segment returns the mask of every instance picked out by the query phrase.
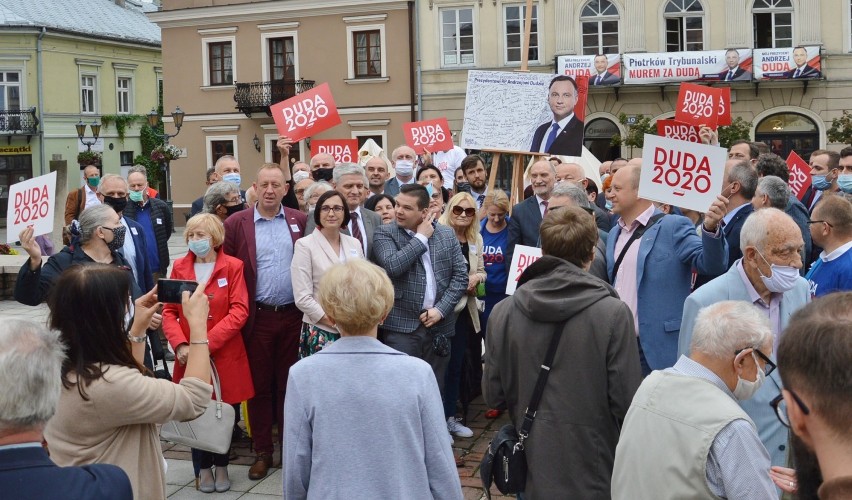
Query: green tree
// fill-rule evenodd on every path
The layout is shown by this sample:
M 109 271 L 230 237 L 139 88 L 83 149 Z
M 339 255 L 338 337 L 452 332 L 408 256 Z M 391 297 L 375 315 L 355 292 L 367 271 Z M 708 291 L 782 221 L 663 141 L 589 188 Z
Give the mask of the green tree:
M 625 146 L 629 147 L 629 156 L 632 157 L 634 148 L 642 148 L 644 144 L 644 138 L 645 134 L 649 134 L 656 135 L 656 122 L 649 117 L 642 115 L 637 115 L 635 121 L 632 125 L 628 125 L 628 116 L 624 113 L 620 113 L 618 119 L 621 124 L 627 126 L 627 134 L 623 138 L 619 133 L 613 136 L 611 142 L 612 146 Z
M 743 139 L 749 140 L 750 134 L 750 124 L 740 117 L 737 117 L 732 120 L 732 124 L 728 126 L 719 127 L 717 131 L 719 140 L 719 145 L 725 149 L 729 149 L 732 143 L 738 140 Z
M 844 110 L 841 117 L 833 119 L 830 127 L 827 132 L 827 137 L 830 142 L 840 143 L 848 145 L 852 145 L 852 115 L 848 111 Z

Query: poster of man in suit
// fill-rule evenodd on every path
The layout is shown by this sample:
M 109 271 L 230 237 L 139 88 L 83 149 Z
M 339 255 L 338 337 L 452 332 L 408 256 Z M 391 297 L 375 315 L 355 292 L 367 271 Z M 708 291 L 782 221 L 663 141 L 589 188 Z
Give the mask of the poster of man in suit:
M 582 152 L 584 129 L 584 122 L 576 116 L 574 111 L 578 100 L 579 88 L 574 79 L 568 76 L 560 75 L 551 80 L 547 101 L 552 113 L 552 121 L 541 124 L 536 130 L 531 144 L 530 151 L 557 155 L 580 156 Z
M 727 66 L 725 70 L 719 73 L 719 79 L 723 81 L 751 81 L 752 73 L 741 65 L 741 59 L 739 51 L 736 49 L 728 49 L 725 53 L 725 61 Z
M 821 55 L 819 46 L 797 46 L 792 48 L 754 49 L 754 61 L 753 68 L 755 80 L 815 79 L 821 78 Z

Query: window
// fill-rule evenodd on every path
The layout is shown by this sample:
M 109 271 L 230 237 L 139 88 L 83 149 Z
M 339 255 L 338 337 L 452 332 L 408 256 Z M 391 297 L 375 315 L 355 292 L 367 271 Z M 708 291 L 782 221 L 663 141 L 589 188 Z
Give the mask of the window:
M 227 155 L 234 155 L 234 144 L 232 140 L 210 140 L 210 145 L 213 165 L 220 157 Z
M 792 20 L 793 8 L 791 0 L 755 0 L 753 4 L 754 48 L 774 48 L 793 47 L 792 32 Z
M 233 84 L 232 58 L 232 44 L 229 42 L 214 42 L 208 44 L 208 53 L 209 83 L 211 86 L 220 85 L 229 85 Z
M 123 166 L 127 165 L 132 166 L 134 163 L 134 151 L 120 151 L 119 156 L 120 154 L 120 165 Z
M 690 51 L 703 51 L 703 8 L 698 0 L 669 0 L 666 5 L 664 14 L 666 31 L 666 48 L 667 52 Z
M 157 102 L 158 110 L 162 115 L 163 105 L 163 80 L 161 76 L 157 76 Z
M 383 148 L 387 141 L 387 130 L 366 130 L 364 131 L 352 132 L 352 138 L 358 140 L 358 145 L 359 149 L 364 146 L 367 140 L 372 139 L 378 147 Z
M 284 37 L 280 38 L 272 38 L 268 39 L 270 78 L 272 81 L 283 80 L 295 80 L 295 60 L 294 41 L 293 37 Z
M 131 78 L 123 77 L 118 77 L 116 81 L 117 99 L 117 114 L 128 114 L 132 112 Z
M 360 78 L 381 77 L 381 38 L 379 30 L 370 30 L 368 31 L 359 31 L 353 33 L 354 57 L 353 63 L 355 70 L 355 78 Z
M 93 114 L 97 112 L 96 102 L 96 85 L 97 77 L 93 75 L 81 75 L 81 113 L 89 113 Z
M 524 29 L 525 25 L 526 5 L 507 5 L 505 9 L 505 59 L 507 63 L 521 62 L 521 53 L 525 36 Z M 530 32 L 530 38 L 528 54 L 528 61 L 539 62 L 539 50 L 537 24 L 537 5 L 534 3 L 531 15 L 532 20 Z
M 475 64 L 473 26 L 473 10 L 469 8 L 447 9 L 441 11 L 442 66 L 471 65 Z
M 21 110 L 21 93 L 20 72 L 14 71 L 0 71 L 0 110 Z
M 614 53 L 619 53 L 618 24 L 618 12 L 615 6 L 608 0 L 591 0 L 583 9 L 581 13 L 582 49 L 584 55 L 592 55 Z

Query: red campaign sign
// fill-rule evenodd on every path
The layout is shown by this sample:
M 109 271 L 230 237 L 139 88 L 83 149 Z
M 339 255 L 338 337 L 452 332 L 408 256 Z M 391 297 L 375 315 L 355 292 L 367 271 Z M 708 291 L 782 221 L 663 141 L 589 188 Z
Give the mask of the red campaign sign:
M 413 149 L 416 154 L 422 154 L 427 150 L 431 153 L 451 150 L 454 146 L 448 122 L 445 117 L 436 119 L 405 123 L 403 129 L 407 145 Z
M 334 159 L 336 163 L 358 163 L 358 139 L 313 139 L 311 142 L 311 157 L 321 153 L 330 154 Z
M 657 120 L 657 135 L 659 136 L 695 143 L 701 143 L 699 132 L 699 127 L 689 124 L 681 123 L 675 120 Z
M 687 83 L 681 83 L 676 109 L 675 120 L 681 122 L 699 126 L 703 125 L 716 130 L 719 119 L 719 108 L 722 97 L 722 89 Z
M 574 110 L 575 117 L 581 122 L 585 120 L 585 115 L 589 84 L 589 77 L 587 76 L 580 75 L 574 78 L 577 85 L 578 95 Z
M 333 127 L 341 123 L 339 115 L 328 84 L 324 83 L 317 87 L 271 106 L 270 110 L 280 135 L 290 137 L 294 143 Z
M 795 151 L 791 151 L 786 161 L 789 171 L 789 180 L 788 182 L 792 192 L 797 199 L 801 200 L 804 196 L 806 191 L 811 185 L 810 167 Z
M 721 90 L 721 97 L 718 112 L 718 119 L 717 126 L 728 126 L 732 124 L 731 109 L 731 88 L 726 86 L 718 88 Z

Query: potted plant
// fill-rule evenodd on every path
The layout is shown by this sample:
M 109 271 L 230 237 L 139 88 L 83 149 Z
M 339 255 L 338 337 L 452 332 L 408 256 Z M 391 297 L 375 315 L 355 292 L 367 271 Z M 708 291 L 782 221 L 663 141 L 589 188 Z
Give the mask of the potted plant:
M 160 145 L 151 151 L 151 160 L 158 163 L 171 161 L 179 158 L 182 151 L 179 147 L 172 145 Z
M 89 151 L 91 150 L 78 153 L 77 160 L 78 164 L 82 166 L 92 165 L 101 166 L 102 160 L 102 153 L 95 151 Z

